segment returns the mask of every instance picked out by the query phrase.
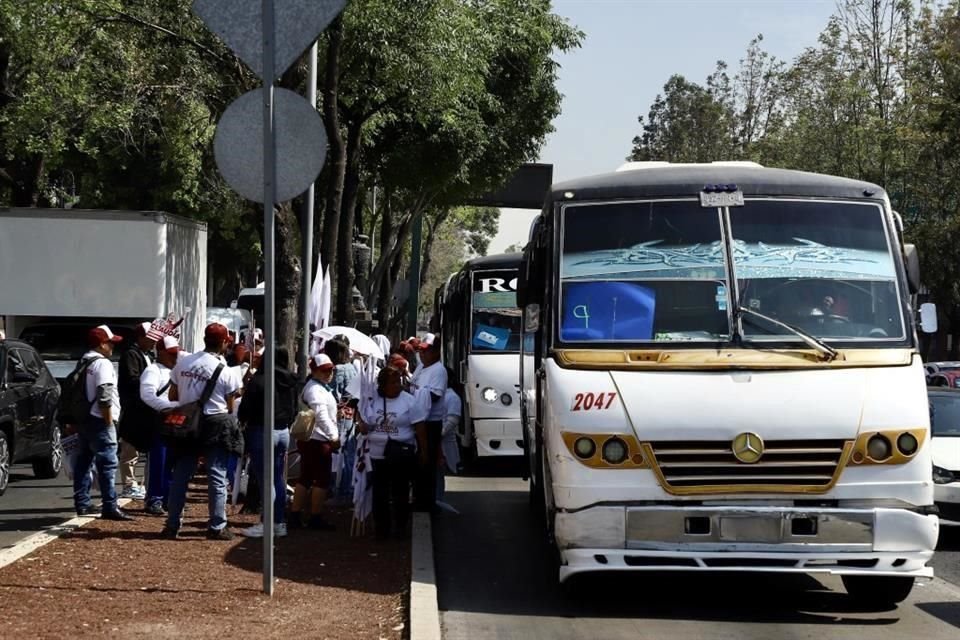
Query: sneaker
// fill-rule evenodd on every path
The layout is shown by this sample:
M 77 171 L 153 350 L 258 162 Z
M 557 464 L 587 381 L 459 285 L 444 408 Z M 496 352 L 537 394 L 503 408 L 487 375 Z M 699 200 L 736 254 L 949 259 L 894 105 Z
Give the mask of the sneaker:
M 259 538 L 263 537 L 264 533 L 264 527 L 262 523 L 259 523 L 241 531 L 241 535 L 252 538 Z
M 274 529 L 274 533 L 275 537 L 283 537 L 287 536 L 288 531 L 287 530 L 287 525 L 284 523 L 276 523 Z
M 179 538 L 179 529 L 173 529 L 168 527 L 164 527 L 160 534 L 161 538 L 169 540 L 175 540 Z
M 142 500 L 146 497 L 144 488 L 140 486 L 126 486 L 119 496 L 121 498 L 137 500 Z
M 152 515 L 161 516 L 166 514 L 168 512 L 163 507 L 161 503 L 152 503 L 147 505 L 145 509 L 145 513 Z
M 236 536 L 227 528 L 217 530 L 208 528 L 206 537 L 210 540 L 223 541 L 232 541 Z

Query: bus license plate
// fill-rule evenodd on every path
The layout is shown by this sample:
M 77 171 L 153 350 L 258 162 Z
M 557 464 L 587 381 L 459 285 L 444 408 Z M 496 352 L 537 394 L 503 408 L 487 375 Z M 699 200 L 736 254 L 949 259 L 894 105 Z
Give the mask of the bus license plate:
M 759 543 L 777 543 L 781 541 L 781 518 L 745 517 L 720 518 L 720 541 Z
M 744 199 L 743 194 L 740 190 L 731 192 L 700 192 L 701 206 L 705 208 L 740 207 L 744 205 Z

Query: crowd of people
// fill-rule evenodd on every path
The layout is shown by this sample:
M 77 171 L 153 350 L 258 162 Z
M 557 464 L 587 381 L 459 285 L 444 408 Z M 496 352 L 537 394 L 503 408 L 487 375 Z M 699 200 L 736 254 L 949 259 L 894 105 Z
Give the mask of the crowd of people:
M 133 343 L 125 346 L 116 371 L 110 360 L 121 339 L 105 324 L 88 331 L 88 350 L 65 385 L 62 401 L 90 408 L 65 428 L 77 438 L 70 460 L 77 515 L 96 514 L 90 494 L 96 482 L 101 494 L 100 518 L 129 521 L 133 517 L 118 507 L 118 497 L 142 501 L 145 514 L 166 517 L 160 536 L 171 540 L 179 538 L 188 489 L 201 464 L 206 478 L 208 505 L 207 537 L 214 540 L 233 540 L 227 509 L 232 485 L 240 480 L 238 469 L 249 469 L 248 503 L 254 504 L 264 482 L 272 487 L 275 536 L 285 537 L 290 529 L 334 530 L 329 508 L 354 505 L 356 517 L 366 517 L 368 503 L 377 539 L 407 536 L 411 508 L 432 512 L 443 496 L 445 474 L 459 471 L 457 431 L 463 413 L 459 395 L 448 385 L 453 376 L 442 366 L 440 338 L 433 334 L 405 340 L 392 347 L 387 336 L 373 336 L 376 354 L 351 347 L 348 337 L 340 334 L 318 343 L 303 377 L 290 372 L 290 356 L 282 347 L 275 352 L 274 414 L 272 421 L 264 419 L 265 386 L 263 333 L 257 329 L 237 337 L 224 325 L 212 322 L 204 330 L 204 350 L 190 354 L 182 350 L 173 325 L 157 321 L 137 326 Z M 274 478 L 267 480 L 261 477 L 265 455 L 273 455 Z M 265 532 L 262 522 L 242 531 L 245 536 L 260 537 Z M 144 480 L 136 477 L 140 456 L 146 456 Z M 272 433 L 272 452 L 264 451 L 265 429 Z M 300 465 L 287 465 L 291 454 L 297 454 Z M 115 483 L 118 466 L 122 491 L 118 494 Z M 294 485 L 289 501 L 287 486 Z

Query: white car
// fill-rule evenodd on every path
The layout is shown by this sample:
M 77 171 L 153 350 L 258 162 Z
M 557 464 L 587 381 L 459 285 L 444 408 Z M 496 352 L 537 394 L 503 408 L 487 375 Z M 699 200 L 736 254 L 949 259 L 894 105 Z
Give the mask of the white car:
M 935 501 L 940 511 L 941 523 L 946 525 L 960 526 L 960 390 L 953 390 L 941 387 L 928 388 L 932 435 L 933 478 L 935 483 Z

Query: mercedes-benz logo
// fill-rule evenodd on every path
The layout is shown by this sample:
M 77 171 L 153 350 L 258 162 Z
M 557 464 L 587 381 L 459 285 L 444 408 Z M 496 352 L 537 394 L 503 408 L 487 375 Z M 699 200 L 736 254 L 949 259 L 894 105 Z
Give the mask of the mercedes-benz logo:
M 732 443 L 732 451 L 737 460 L 746 464 L 752 464 L 758 462 L 764 454 L 764 444 L 759 435 L 749 432 L 744 432 L 735 437 Z

